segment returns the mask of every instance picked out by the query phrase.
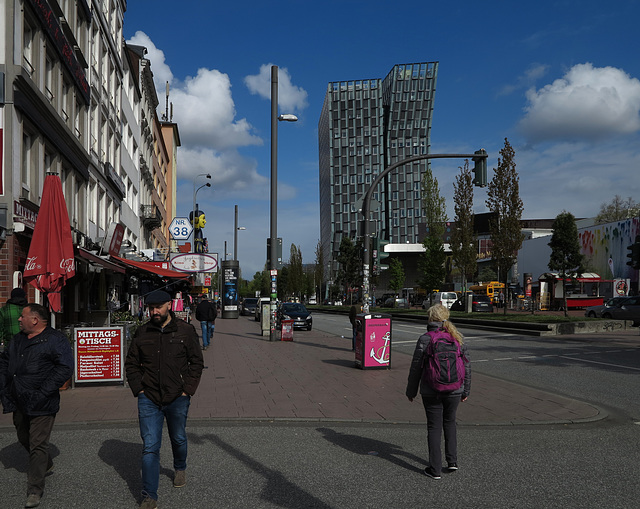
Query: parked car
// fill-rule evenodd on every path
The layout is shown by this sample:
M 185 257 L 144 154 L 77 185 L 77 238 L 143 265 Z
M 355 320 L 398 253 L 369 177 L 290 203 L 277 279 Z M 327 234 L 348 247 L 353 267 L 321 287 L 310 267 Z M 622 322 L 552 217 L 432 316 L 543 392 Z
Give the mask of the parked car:
M 592 318 L 603 317 L 603 313 L 607 311 L 610 308 L 616 307 L 629 298 L 628 296 L 623 296 L 619 297 L 613 297 L 608 299 L 601 305 L 594 306 L 590 306 L 585 309 L 585 316 Z
M 490 298 L 486 295 L 472 294 L 472 312 L 493 312 L 493 305 Z M 460 298 L 453 303 L 451 307 L 451 311 L 459 311 L 466 312 L 466 306 L 464 300 L 464 298 Z
M 312 319 L 311 314 L 303 304 L 290 302 L 288 303 L 282 303 L 277 310 L 277 323 L 279 327 L 282 320 L 294 320 L 293 327 L 296 328 L 305 328 L 310 331 L 312 328 Z
M 241 315 L 255 315 L 256 306 L 259 298 L 249 298 L 244 299 L 241 306 Z
M 261 321 L 261 314 L 263 303 L 269 303 L 271 298 L 267 297 L 260 297 L 257 302 L 256 304 L 255 313 L 255 321 Z
M 602 313 L 602 317 L 608 319 L 613 319 L 632 320 L 635 325 L 640 324 L 640 295 L 627 298 L 614 307 L 611 307 Z
M 408 308 L 409 306 L 408 300 L 404 298 L 390 297 L 391 298 L 387 298 L 383 304 L 383 307 L 392 308 Z
M 446 308 L 451 309 L 451 307 L 458 297 L 455 292 L 435 292 L 422 302 L 422 309 L 428 309 L 432 306 L 438 304 L 443 304 Z

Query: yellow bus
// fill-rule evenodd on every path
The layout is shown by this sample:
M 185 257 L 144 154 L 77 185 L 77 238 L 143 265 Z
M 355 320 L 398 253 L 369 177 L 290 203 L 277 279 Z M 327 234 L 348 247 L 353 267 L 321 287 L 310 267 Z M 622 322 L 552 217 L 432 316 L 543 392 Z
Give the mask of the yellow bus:
M 502 290 L 504 293 L 505 284 L 495 281 L 491 281 L 480 285 L 474 285 L 469 287 L 469 290 L 476 294 L 485 295 L 489 296 L 493 303 L 498 303 L 498 295 Z

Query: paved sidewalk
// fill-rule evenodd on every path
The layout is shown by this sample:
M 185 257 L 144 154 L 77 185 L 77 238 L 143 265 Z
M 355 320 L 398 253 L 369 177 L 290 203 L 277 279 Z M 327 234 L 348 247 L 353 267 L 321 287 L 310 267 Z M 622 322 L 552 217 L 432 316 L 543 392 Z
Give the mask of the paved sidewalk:
M 395 353 L 391 358 L 391 370 L 362 370 L 355 368 L 350 339 L 340 338 L 318 331 L 294 331 L 294 342 L 271 342 L 260 334 L 258 323 L 251 318 L 240 317 L 236 319 L 217 319 L 212 345 L 204 354 L 206 368 L 197 393 L 191 403 L 190 420 L 222 420 L 253 419 L 414 423 L 425 423 L 424 411 L 419 398 L 410 403 L 404 394 L 410 361 L 409 355 Z M 472 372 L 472 390 L 470 398 L 459 407 L 458 420 L 461 425 L 503 425 L 581 422 L 600 419 L 606 416 L 603 410 L 579 401 Z M 75 388 L 63 391 L 61 397 L 61 408 L 55 425 L 137 420 L 137 402 L 128 388 L 121 385 L 78 384 Z M 0 416 L 0 428 L 12 426 L 10 413 Z

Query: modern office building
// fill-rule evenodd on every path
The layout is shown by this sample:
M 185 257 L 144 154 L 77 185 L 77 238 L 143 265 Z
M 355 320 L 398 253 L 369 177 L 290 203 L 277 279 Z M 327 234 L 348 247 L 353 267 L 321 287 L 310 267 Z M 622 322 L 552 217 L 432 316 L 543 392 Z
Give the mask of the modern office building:
M 329 280 L 337 268 L 336 260 L 342 236 L 347 236 L 355 241 L 360 235 L 360 225 L 363 217 L 360 211 L 363 196 L 378 174 L 390 165 L 408 157 L 430 153 L 430 132 L 437 76 L 438 62 L 395 65 L 384 79 L 370 79 L 330 82 L 328 86 L 319 122 L 319 167 L 321 242 L 324 258 L 327 262 Z M 421 180 L 429 162 L 425 160 L 402 166 L 387 176 L 373 194 L 371 219 L 375 221 L 375 235 L 394 244 L 418 243 L 418 225 L 422 217 L 421 194 Z

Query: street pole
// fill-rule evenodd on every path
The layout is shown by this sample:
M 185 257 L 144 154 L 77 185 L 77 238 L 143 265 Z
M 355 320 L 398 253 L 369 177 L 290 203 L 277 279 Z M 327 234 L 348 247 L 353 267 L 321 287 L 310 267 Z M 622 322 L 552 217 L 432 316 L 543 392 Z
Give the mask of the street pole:
M 234 230 L 234 247 L 233 256 L 235 261 L 237 261 L 237 245 L 238 239 L 237 235 L 238 229 L 238 205 L 235 205 L 235 209 Z
M 270 341 L 276 341 L 276 309 L 277 287 L 277 180 L 277 163 L 278 113 L 278 67 L 274 65 L 271 68 L 271 157 L 270 196 L 270 279 L 271 283 L 270 304 Z
M 370 202 L 374 191 L 384 177 L 397 168 L 406 164 L 422 160 L 445 158 L 460 158 L 464 159 L 481 158 L 485 159 L 489 156 L 485 153 L 483 154 L 428 154 L 411 157 L 401 160 L 389 166 L 378 175 L 366 192 L 364 198 L 362 212 L 364 217 L 363 234 L 364 238 L 363 269 L 363 313 L 369 313 L 370 303 L 370 277 L 369 254 L 371 250 L 370 217 Z

